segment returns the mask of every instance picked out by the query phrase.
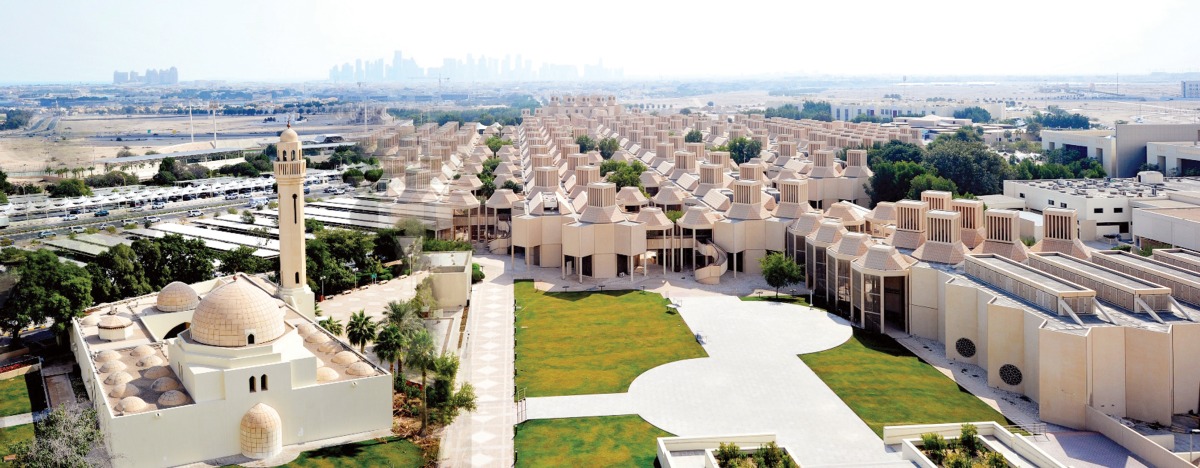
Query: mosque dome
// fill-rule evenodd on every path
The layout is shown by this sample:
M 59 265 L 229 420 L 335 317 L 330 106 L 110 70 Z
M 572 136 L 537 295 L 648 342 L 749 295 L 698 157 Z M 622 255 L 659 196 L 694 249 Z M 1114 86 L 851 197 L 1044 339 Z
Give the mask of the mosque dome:
M 205 296 L 197 305 L 190 330 L 191 338 L 201 344 L 224 347 L 240 347 L 258 343 L 265 343 L 279 338 L 285 331 L 283 312 L 275 299 L 243 277 L 235 276 L 233 281 L 217 288 Z
M 147 345 L 140 345 L 135 347 L 131 353 L 132 356 L 141 358 L 155 354 L 155 349 Z
M 109 393 L 109 396 L 115 398 L 124 398 L 132 396 L 136 396 L 141 393 L 141 389 L 131 383 L 126 383 L 113 386 Z
M 347 373 L 354 376 L 372 376 L 376 374 L 372 366 L 362 361 L 358 361 L 348 366 Z
M 334 370 L 328 367 L 318 367 L 316 375 L 318 382 L 324 382 L 335 381 L 340 378 L 339 374 Z
M 169 375 L 173 374 L 164 366 L 155 366 L 147 369 L 142 373 L 143 378 L 153 380 L 163 377 L 171 376 Z
M 188 403 L 189 399 L 185 394 L 177 390 L 170 390 L 161 394 L 157 401 L 158 406 L 163 407 L 168 407 L 179 406 Z
M 160 311 L 167 312 L 174 312 L 190 310 L 195 308 L 199 301 L 199 297 L 195 290 L 187 284 L 177 281 L 169 284 L 160 291 L 156 300 L 156 306 Z
M 99 367 L 100 374 L 101 373 L 107 374 L 111 373 L 124 370 L 128 367 L 122 361 L 117 360 L 106 362 Z
M 137 379 L 128 372 L 126 371 L 118 371 L 111 374 L 105 379 L 105 383 L 109 385 L 116 385 L 125 384 Z
M 156 355 L 151 355 L 142 358 L 136 363 L 137 367 L 144 368 L 151 367 L 160 366 L 164 363 L 163 359 Z
M 336 353 L 332 360 L 334 363 L 342 365 L 348 365 L 355 362 L 359 362 L 359 357 L 354 353 L 350 351 L 343 351 Z
M 291 142 L 298 142 L 298 134 L 290 126 L 280 134 L 280 143 Z
M 96 354 L 95 361 L 99 363 L 104 363 L 115 360 L 120 359 L 121 354 L 113 350 L 103 350 Z
M 129 396 L 120 400 L 119 404 L 121 412 L 130 413 L 135 413 L 144 410 L 148 405 L 140 398 L 136 396 Z
M 180 388 L 179 382 L 170 377 L 160 377 L 153 382 L 150 389 L 156 392 L 164 392 L 172 390 L 176 390 Z

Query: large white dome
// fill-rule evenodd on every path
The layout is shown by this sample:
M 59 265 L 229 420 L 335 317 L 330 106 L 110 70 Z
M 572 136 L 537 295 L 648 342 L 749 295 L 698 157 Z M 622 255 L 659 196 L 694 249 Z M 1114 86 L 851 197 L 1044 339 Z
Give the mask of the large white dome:
M 191 338 L 198 343 L 214 346 L 229 347 L 238 347 L 268 342 L 280 337 L 285 332 L 284 313 L 279 302 L 244 277 L 234 275 L 234 280 L 213 290 L 200 301 L 196 308 L 190 330 Z

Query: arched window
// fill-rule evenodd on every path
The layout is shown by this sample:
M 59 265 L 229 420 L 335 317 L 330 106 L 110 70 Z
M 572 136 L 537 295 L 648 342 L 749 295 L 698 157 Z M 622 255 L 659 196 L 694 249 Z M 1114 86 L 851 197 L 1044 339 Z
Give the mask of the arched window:
M 249 391 L 252 393 L 256 392 L 256 379 L 252 376 L 250 377 L 249 378 Z
M 255 344 L 255 339 L 254 334 L 251 334 L 247 335 L 247 344 Z
M 264 374 L 260 377 L 260 387 L 262 391 L 267 391 L 268 389 L 268 383 L 267 376 L 268 375 Z

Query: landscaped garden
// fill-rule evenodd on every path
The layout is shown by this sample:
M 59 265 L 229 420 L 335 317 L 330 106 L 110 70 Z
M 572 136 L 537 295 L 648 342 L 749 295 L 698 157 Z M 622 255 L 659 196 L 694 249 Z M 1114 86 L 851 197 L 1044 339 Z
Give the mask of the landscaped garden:
M 650 369 L 669 362 L 708 356 L 677 312 L 667 307 L 668 301 L 658 294 L 634 291 L 547 293 L 535 290 L 533 281 L 515 282 L 516 314 L 516 385 L 529 397 L 610 393 L 625 392 L 636 377 Z
M 653 467 L 657 456 L 654 442 L 657 437 L 668 437 L 672 435 L 648 423 L 637 415 L 531 420 L 518 425 L 514 443 L 517 454 L 517 467 L 615 466 L 630 467 Z
M 890 337 L 855 328 L 853 337 L 837 348 L 799 356 L 873 431 L 882 436 L 882 428 L 887 425 L 901 425 L 943 423 L 950 421 L 995 421 L 1003 425 L 1008 423 L 1004 416 L 961 387 L 930 365 L 924 362 Z
M 6 380 L 0 381 L 0 417 L 9 416 L 27 413 L 32 410 L 25 376 L 17 376 Z
M 3 428 L 0 428 L 0 458 L 11 453 L 10 446 L 18 442 L 25 441 L 29 441 L 33 439 L 35 435 L 35 424 L 29 424 L 20 425 Z
M 394 467 L 399 468 L 424 466 L 425 462 L 420 448 L 408 440 L 397 438 L 381 440 L 372 440 L 330 447 L 301 453 L 297 459 L 285 465 L 287 467 L 301 468 L 314 467 Z

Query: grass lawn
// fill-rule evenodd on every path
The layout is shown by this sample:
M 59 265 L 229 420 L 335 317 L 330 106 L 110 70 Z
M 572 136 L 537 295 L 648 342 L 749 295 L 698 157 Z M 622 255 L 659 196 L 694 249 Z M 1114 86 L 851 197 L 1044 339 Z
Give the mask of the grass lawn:
M 297 459 L 285 465 L 287 467 L 393 467 L 397 468 L 422 467 L 425 463 L 421 449 L 407 439 L 392 438 L 382 442 L 371 440 L 325 448 L 301 453 Z
M 799 356 L 874 432 L 882 436 L 882 426 L 917 424 L 986 421 L 995 421 L 1001 424 L 1011 424 L 1006 418 L 930 365 L 922 361 L 891 337 L 855 329 L 853 337 L 841 346 L 824 351 Z
M 31 411 L 31 403 L 25 376 L 18 376 L 6 380 L 0 381 L 0 417 L 27 413 Z
M 10 455 L 9 446 L 14 443 L 27 440 L 32 440 L 35 434 L 34 430 L 35 428 L 34 424 L 25 424 L 23 425 L 15 426 L 4 428 L 0 428 L 0 459 L 5 455 Z
M 525 388 L 529 397 L 625 392 L 636 377 L 651 368 L 674 361 L 707 356 L 682 319 L 666 307 L 668 301 L 658 294 L 629 291 L 546 293 L 534 290 L 534 282 L 522 281 L 514 284 L 518 308 L 516 312 L 516 388 Z
M 672 435 L 648 423 L 636 415 L 535 420 L 526 421 L 518 426 L 515 441 L 518 467 L 561 467 L 598 466 L 653 467 L 656 459 L 655 439 Z

